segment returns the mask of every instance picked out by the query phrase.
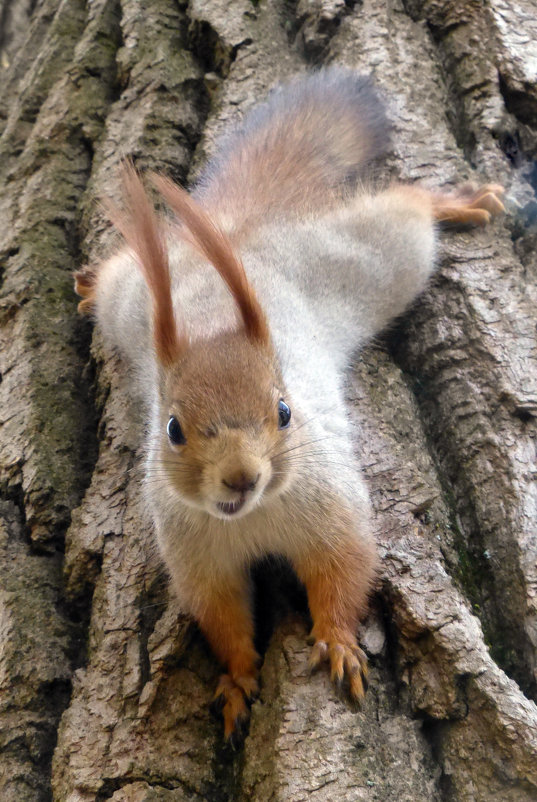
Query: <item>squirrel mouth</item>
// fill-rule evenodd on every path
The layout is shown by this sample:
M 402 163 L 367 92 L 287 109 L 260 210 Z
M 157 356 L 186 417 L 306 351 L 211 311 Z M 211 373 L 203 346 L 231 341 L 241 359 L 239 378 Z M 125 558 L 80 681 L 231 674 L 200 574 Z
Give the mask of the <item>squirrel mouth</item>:
M 246 498 L 243 494 L 237 500 L 230 502 L 217 502 L 216 507 L 222 512 L 227 515 L 232 515 L 242 508 L 245 502 Z

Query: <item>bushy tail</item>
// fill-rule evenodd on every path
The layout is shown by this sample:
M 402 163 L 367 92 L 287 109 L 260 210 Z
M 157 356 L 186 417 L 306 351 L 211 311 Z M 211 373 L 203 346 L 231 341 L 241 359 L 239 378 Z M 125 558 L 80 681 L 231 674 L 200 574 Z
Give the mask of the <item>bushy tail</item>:
M 339 67 L 331 67 L 298 79 L 274 91 L 265 102 L 247 115 L 241 127 L 227 137 L 201 176 L 194 193 L 195 197 L 210 213 L 220 219 L 229 232 L 239 233 L 278 215 L 301 214 L 327 207 L 354 181 L 361 177 L 368 163 L 385 152 L 389 143 L 389 125 L 381 102 L 369 78 Z

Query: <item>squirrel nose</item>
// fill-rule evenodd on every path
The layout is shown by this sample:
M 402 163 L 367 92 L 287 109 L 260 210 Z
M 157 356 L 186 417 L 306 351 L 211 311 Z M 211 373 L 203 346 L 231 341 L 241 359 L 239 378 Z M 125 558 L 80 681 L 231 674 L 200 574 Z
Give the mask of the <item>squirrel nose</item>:
M 226 487 L 232 490 L 243 493 L 254 489 L 259 479 L 260 475 L 259 472 L 255 478 L 242 473 L 240 475 L 227 479 L 223 479 L 222 482 Z

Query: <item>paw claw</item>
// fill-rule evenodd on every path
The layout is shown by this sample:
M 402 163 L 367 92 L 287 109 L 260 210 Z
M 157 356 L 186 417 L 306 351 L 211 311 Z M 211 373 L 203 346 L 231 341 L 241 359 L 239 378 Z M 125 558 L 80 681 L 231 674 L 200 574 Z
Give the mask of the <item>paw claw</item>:
M 318 668 L 321 662 L 329 660 L 330 665 L 331 680 L 339 690 L 346 682 L 348 695 L 353 702 L 359 702 L 363 699 L 367 685 L 367 678 L 368 672 L 366 655 L 355 642 L 351 635 L 340 637 L 336 636 L 333 640 L 328 639 L 315 641 L 310 659 L 310 667 Z
M 246 734 L 250 713 L 250 707 L 258 691 L 258 684 L 255 678 L 250 676 L 234 678 L 227 674 L 222 674 L 210 708 L 212 712 L 222 715 L 224 720 L 224 735 L 226 743 L 234 750 L 240 746 Z
M 316 641 L 313 645 L 309 661 L 310 672 L 314 672 L 319 668 L 321 664 L 327 660 L 329 651 L 328 644 L 324 641 Z
M 331 681 L 341 687 L 345 675 L 346 663 L 346 656 L 345 647 L 338 643 L 330 648 L 329 652 L 331 667 Z
M 247 733 L 249 717 L 249 711 L 245 714 L 239 714 L 233 721 L 231 725 L 233 729 L 227 729 L 224 734 L 225 742 L 233 751 L 237 751 L 242 745 Z

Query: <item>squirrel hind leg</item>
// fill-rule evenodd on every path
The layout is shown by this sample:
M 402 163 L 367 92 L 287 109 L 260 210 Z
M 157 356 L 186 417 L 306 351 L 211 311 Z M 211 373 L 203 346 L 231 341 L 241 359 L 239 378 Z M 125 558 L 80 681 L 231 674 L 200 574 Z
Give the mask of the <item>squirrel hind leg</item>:
M 73 274 L 75 281 L 75 291 L 83 300 L 78 303 L 78 311 L 82 314 L 86 314 L 91 313 L 94 307 L 95 303 L 96 273 L 94 269 L 89 266 L 85 266 Z
M 502 186 L 495 184 L 487 184 L 477 188 L 475 184 L 465 184 L 451 193 L 435 192 L 430 193 L 434 218 L 440 222 L 456 224 L 463 224 L 484 225 L 490 222 L 491 217 L 506 211 L 501 199 L 504 190 Z

